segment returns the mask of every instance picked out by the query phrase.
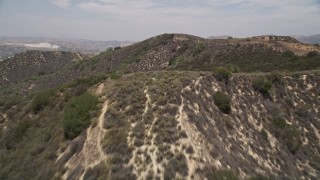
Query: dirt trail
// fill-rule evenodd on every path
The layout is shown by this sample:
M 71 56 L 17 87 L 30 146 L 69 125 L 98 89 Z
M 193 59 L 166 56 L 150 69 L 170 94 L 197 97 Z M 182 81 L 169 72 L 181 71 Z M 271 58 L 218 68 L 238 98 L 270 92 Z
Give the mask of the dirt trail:
M 104 152 L 102 148 L 101 142 L 104 136 L 106 130 L 103 127 L 104 117 L 108 107 L 108 101 L 105 101 L 100 115 L 98 120 L 98 124 L 94 127 L 91 126 L 87 131 L 87 136 L 83 148 L 79 153 L 75 155 L 66 163 L 67 171 L 64 175 L 65 180 L 71 172 L 73 172 L 75 168 L 81 167 L 85 170 L 80 178 L 81 179 L 83 179 L 83 175 L 84 175 L 88 168 L 92 168 L 100 163 L 106 158 L 106 154 Z
M 155 175 L 159 174 L 160 178 L 162 175 L 158 173 L 157 169 L 161 170 L 163 169 L 161 165 L 157 163 L 157 147 L 154 142 L 155 135 L 153 135 L 151 131 L 153 128 L 156 119 L 153 119 L 153 121 L 151 125 L 146 129 L 146 134 L 148 138 L 151 138 L 151 142 L 150 145 L 146 144 L 142 146 L 137 148 L 133 151 L 133 155 L 129 163 L 129 165 L 133 165 L 134 169 L 134 173 L 137 175 L 137 179 L 146 179 L 148 175 L 149 172 L 152 171 L 156 174 Z M 147 87 L 144 91 L 147 100 L 146 100 L 144 112 L 142 116 L 146 116 L 145 115 L 148 111 L 150 106 L 153 106 L 151 102 L 150 94 L 148 93 L 148 89 Z M 146 159 L 145 155 L 141 154 L 139 155 L 138 151 L 146 151 L 147 155 L 151 158 L 151 162 L 149 163 L 145 162 Z M 140 160 L 144 161 L 144 163 L 140 164 L 136 163 L 136 159 L 140 159 Z M 145 168 L 141 166 L 145 163 L 147 164 Z M 130 145 L 134 142 L 129 142 Z

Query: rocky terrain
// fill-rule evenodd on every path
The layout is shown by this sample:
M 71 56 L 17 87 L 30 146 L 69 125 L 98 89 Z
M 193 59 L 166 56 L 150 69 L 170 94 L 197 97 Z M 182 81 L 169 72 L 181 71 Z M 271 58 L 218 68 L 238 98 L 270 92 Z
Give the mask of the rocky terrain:
M 164 34 L 130 46 L 106 51 L 94 57 L 82 60 L 71 60 L 76 54 L 71 53 L 63 60 L 65 64 L 52 72 L 27 81 L 23 80 L 19 81 L 10 80 L 8 84 L 0 87 L 0 155 L 0 170 L 0 179 L 81 179 L 318 179 L 320 175 L 320 87 L 320 60 L 319 49 L 315 46 L 302 44 L 290 37 L 254 37 L 247 39 L 210 40 L 183 34 Z M 47 54 L 46 62 L 55 61 L 57 56 Z M 34 52 L 35 63 L 41 61 L 39 52 Z M 26 68 L 37 67 L 39 63 L 30 64 L 30 67 L 25 64 Z M 9 67 L 3 63 L 0 63 L 0 67 Z M 14 66 L 13 70 L 22 66 Z M 23 72 L 23 68 L 16 70 Z

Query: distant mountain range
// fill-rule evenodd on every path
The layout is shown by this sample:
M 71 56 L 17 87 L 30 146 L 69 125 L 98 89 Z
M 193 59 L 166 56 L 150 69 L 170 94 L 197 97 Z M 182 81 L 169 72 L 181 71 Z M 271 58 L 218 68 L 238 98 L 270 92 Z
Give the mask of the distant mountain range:
M 306 36 L 292 36 L 301 42 L 303 43 L 312 44 L 320 44 L 320 34 L 316 35 Z
M 297 36 L 299 35 L 294 35 L 291 37 L 293 37 L 299 41 L 303 43 L 310 44 L 320 44 L 320 34 L 316 34 L 318 35 L 303 36 L 301 35 Z M 231 37 L 232 39 L 232 36 L 227 35 L 223 35 L 221 36 L 211 36 L 207 38 L 210 39 L 227 39 Z
M 42 37 L 38 38 L 26 37 L 0 37 L 0 61 L 12 56 L 17 53 L 24 52 L 28 50 L 42 50 L 51 51 L 49 50 L 58 51 L 66 51 L 79 52 L 85 54 L 97 54 L 100 52 L 104 51 L 109 48 L 120 46 L 125 46 L 129 45 L 133 43 L 132 41 L 97 41 L 78 39 L 66 39 L 50 38 Z

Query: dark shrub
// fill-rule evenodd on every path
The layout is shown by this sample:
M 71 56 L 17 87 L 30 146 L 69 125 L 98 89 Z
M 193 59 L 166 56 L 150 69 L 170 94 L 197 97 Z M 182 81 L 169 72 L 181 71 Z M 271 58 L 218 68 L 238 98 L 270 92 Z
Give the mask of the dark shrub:
M 36 113 L 37 113 L 44 107 L 49 103 L 51 96 L 52 98 L 53 92 L 54 91 L 41 91 L 43 92 L 39 92 L 33 99 L 31 105 L 31 107 L 35 114 Z
M 88 93 L 85 93 L 81 95 L 72 99 L 71 100 L 66 106 L 63 113 L 63 125 L 64 129 L 65 137 L 69 139 L 72 139 L 79 135 L 82 131 L 90 125 L 90 111 L 92 111 L 96 109 L 96 105 L 98 104 L 98 98 Z
M 307 55 L 307 58 L 311 58 L 319 56 L 319 52 L 315 51 L 309 51 L 311 52 L 307 53 L 306 57 Z
M 224 80 L 227 81 L 231 78 L 232 74 L 231 71 L 228 70 L 228 69 L 221 67 L 217 67 L 219 68 L 214 68 L 213 71 L 213 75 L 217 80 L 222 81 Z
M 186 149 L 186 153 L 191 154 L 195 153 L 194 152 L 193 146 L 191 145 L 189 145 Z
M 282 118 L 276 117 L 278 118 L 274 118 L 272 122 L 273 126 L 276 128 L 275 133 L 276 131 L 276 136 L 286 145 L 289 151 L 293 154 L 295 154 L 299 149 L 301 145 L 301 141 L 300 134 L 297 128 L 296 128 L 292 125 L 286 123 L 286 121 Z
M 104 127 L 104 128 L 109 129 L 115 127 L 120 127 L 124 125 L 125 125 L 125 123 L 124 119 L 125 119 L 123 114 L 118 112 L 114 107 L 110 107 L 105 114 Z
M 291 51 L 286 51 L 282 53 L 282 57 L 292 62 L 295 62 L 299 60 L 298 56 L 297 56 Z
M 170 160 L 165 168 L 164 177 L 164 179 L 175 179 L 176 173 L 178 173 L 183 176 L 187 176 L 188 174 L 188 167 L 187 165 L 185 156 L 182 154 L 180 154 Z
M 269 96 L 269 92 L 272 86 L 272 82 L 267 80 L 268 79 L 263 78 L 259 78 L 255 80 L 254 79 L 253 86 L 254 90 L 255 90 L 259 91 L 262 95 L 267 96 Z
M 288 50 L 282 53 L 282 57 L 287 58 L 291 58 L 295 56 L 295 54 L 291 51 Z
M 114 80 L 117 80 L 121 78 L 122 76 L 122 75 L 116 72 L 112 72 L 111 74 L 110 72 L 110 78 Z
M 18 138 L 22 138 L 22 137 L 30 126 L 31 126 L 31 122 L 27 120 L 21 120 L 23 121 L 19 122 L 15 130 L 15 137 Z
M 286 127 L 287 125 L 286 121 L 282 118 L 278 117 L 277 117 L 275 118 L 274 118 L 272 122 L 275 127 L 278 128 L 282 129 Z
M 268 140 L 268 134 L 266 130 L 264 129 L 262 129 L 260 133 L 261 133 L 262 137 L 266 140 Z
M 299 149 L 301 145 L 300 133 L 299 133 L 298 129 L 297 129 L 293 126 L 289 126 L 291 127 L 286 128 L 286 132 L 285 130 L 286 136 L 284 137 L 286 145 L 289 150 L 292 154 L 295 154 Z
M 168 44 L 169 40 L 172 40 L 174 38 L 174 34 L 166 34 L 165 32 L 165 34 L 158 36 L 159 40 L 159 42 L 158 43 L 162 45 L 164 45 Z
M 282 77 L 283 77 L 281 73 L 277 72 L 272 72 L 271 74 L 267 76 L 267 79 L 271 81 L 272 83 L 276 84 L 280 84 L 282 81 Z
M 215 93 L 213 97 L 215 105 L 224 113 L 226 114 L 230 114 L 231 113 L 230 98 L 224 93 L 219 91 Z

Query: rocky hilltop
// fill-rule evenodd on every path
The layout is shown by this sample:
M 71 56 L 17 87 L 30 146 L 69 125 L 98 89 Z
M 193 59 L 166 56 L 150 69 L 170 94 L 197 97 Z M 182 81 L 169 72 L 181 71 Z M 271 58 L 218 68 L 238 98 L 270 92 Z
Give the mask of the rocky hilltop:
M 255 37 L 247 39 L 210 40 L 183 34 L 164 34 L 130 46 L 107 51 L 88 59 L 76 53 L 60 54 L 65 64 L 55 70 L 51 64 L 52 72 L 29 80 L 11 80 L 0 88 L 0 163 L 0 179 L 190 179 L 318 179 L 320 175 L 320 114 L 319 110 L 320 102 L 320 60 L 319 49 L 312 45 L 304 45 L 291 38 L 283 37 Z M 19 64 L 17 60 L 14 66 L 1 64 L 12 72 L 19 72 L 26 68 L 38 70 L 37 67 L 47 67 L 43 64 L 58 61 L 60 56 L 51 54 L 55 59 L 37 57 L 34 62 Z M 298 45 L 306 48 L 302 51 L 297 49 Z M 25 77 L 35 76 L 26 73 Z

